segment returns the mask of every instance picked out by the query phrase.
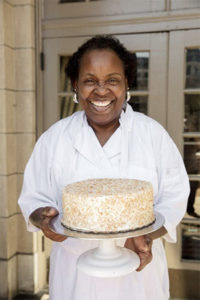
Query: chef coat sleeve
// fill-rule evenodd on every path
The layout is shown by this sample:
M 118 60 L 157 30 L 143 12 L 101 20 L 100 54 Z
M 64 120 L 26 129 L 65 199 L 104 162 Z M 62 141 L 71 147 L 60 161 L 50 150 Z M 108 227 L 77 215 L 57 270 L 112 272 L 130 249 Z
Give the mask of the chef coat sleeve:
M 21 194 L 18 203 L 24 216 L 27 226 L 28 231 L 38 231 L 39 229 L 30 223 L 29 217 L 33 211 L 41 207 L 52 206 L 58 209 L 52 187 L 52 156 L 50 150 L 50 145 L 48 148 L 46 140 L 46 136 L 47 135 L 43 134 L 38 141 L 35 146 L 32 154 L 26 166 L 24 174 L 24 179 Z
M 161 140 L 157 139 L 157 151 L 156 156 L 158 159 L 158 163 L 157 165 L 159 177 L 159 190 L 155 200 L 155 211 L 159 212 L 163 215 L 165 219 L 164 226 L 167 230 L 167 234 L 163 237 L 169 242 L 176 242 L 176 227 L 180 222 L 184 216 L 186 211 L 188 198 L 190 189 L 189 186 L 189 182 L 188 178 L 182 158 L 175 144 L 167 132 L 163 132 Z

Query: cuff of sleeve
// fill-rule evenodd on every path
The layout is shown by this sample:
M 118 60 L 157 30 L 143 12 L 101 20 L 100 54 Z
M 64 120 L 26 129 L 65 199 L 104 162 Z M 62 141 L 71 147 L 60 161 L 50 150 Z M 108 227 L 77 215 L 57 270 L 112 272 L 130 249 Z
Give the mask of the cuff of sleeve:
M 40 229 L 32 224 L 29 219 L 27 223 L 26 221 L 27 231 L 32 232 L 36 232 L 40 231 Z
M 176 227 L 173 227 L 170 225 L 165 221 L 164 226 L 167 231 L 167 232 L 163 237 L 166 241 L 172 243 L 176 243 L 177 239 Z

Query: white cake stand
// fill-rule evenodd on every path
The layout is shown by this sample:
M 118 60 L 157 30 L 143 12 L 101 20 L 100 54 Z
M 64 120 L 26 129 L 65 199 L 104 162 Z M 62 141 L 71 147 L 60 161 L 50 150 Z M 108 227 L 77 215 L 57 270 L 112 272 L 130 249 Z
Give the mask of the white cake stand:
M 117 246 L 116 243 L 117 240 L 127 238 L 145 235 L 146 234 L 157 231 L 164 224 L 164 219 L 162 215 L 156 212 L 155 213 L 156 219 L 153 224 L 144 228 L 138 230 L 122 232 L 114 233 L 99 233 L 79 231 L 72 230 L 61 225 L 59 220 L 55 220 L 52 224 L 52 230 L 58 233 L 66 235 L 68 237 L 70 237 L 82 239 L 99 240 L 99 245 L 98 247 L 85 252 L 79 256 L 77 264 L 78 269 L 87 274 L 91 276 L 100 277 L 117 277 L 126 275 L 134 271 L 139 267 L 140 261 L 138 255 L 134 252 L 126 248 Z

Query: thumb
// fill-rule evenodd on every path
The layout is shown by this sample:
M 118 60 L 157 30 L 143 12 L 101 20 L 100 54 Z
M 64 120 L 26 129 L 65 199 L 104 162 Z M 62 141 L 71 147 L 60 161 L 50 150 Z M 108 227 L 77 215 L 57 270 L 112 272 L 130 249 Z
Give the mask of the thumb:
M 43 215 L 49 217 L 53 217 L 59 214 L 58 210 L 53 207 L 45 207 L 43 213 Z

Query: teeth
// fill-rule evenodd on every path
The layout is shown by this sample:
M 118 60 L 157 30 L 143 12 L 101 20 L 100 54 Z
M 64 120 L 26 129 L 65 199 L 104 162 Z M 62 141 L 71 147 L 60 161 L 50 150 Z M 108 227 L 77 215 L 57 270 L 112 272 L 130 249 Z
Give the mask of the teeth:
M 112 101 L 92 101 L 90 102 L 96 106 L 104 107 L 105 106 L 109 105 L 111 102 Z

